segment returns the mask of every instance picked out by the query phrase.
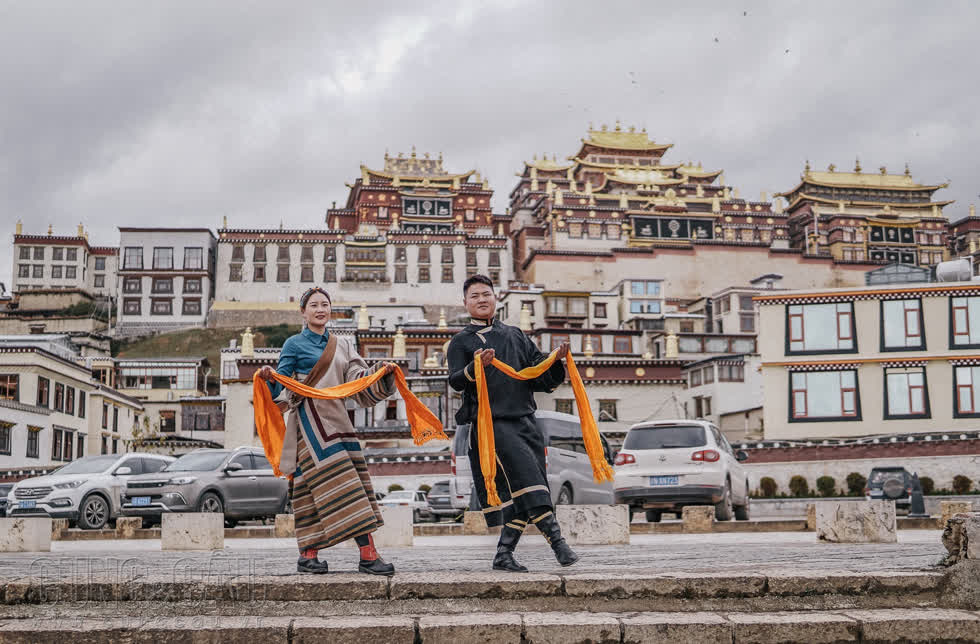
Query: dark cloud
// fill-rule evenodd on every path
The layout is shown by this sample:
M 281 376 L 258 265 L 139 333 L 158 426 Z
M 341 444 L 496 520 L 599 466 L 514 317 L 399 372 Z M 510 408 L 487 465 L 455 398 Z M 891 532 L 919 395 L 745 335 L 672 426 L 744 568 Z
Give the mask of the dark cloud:
M 974 151 L 980 147 L 980 117 L 973 71 L 978 61 L 972 30 L 980 17 L 980 6 L 970 2 L 944 3 L 942 11 L 918 2 L 750 3 L 711 2 L 686 4 L 553 2 L 329 3 L 318 2 L 26 3 L 0 2 L 0 234 L 7 245 L 18 217 L 30 231 L 72 232 L 83 221 L 97 244 L 116 244 L 118 225 L 218 225 L 225 214 L 235 226 L 318 226 L 331 200 L 342 201 L 360 163 L 378 167 L 385 150 L 442 152 L 451 170 L 479 168 L 497 191 L 495 206 L 502 211 L 521 161 L 537 154 L 570 155 L 590 122 L 644 125 L 656 139 L 676 144 L 667 157 L 726 169 L 726 179 L 748 196 L 793 187 L 807 158 L 819 169 L 832 162 L 848 170 L 858 155 L 866 171 L 900 170 L 906 161 L 921 182 L 953 182 L 940 196 L 958 201 L 946 211 L 955 220 L 978 198 Z M 0 262 L 0 281 L 9 281 L 10 259 Z

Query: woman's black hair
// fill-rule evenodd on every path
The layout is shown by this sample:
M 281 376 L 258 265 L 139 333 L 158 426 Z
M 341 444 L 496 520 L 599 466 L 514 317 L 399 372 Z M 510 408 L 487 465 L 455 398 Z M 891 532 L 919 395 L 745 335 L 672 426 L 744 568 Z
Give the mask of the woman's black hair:
M 304 292 L 300 299 L 300 306 L 301 310 L 305 310 L 307 303 L 311 296 L 315 293 L 321 293 L 327 298 L 328 302 L 332 302 L 329 293 L 320 287 L 316 286 L 311 288 Z
M 493 289 L 494 287 L 492 280 L 488 277 L 481 274 L 476 274 L 466 279 L 463 285 L 464 296 L 470 287 L 475 284 L 483 284 Z

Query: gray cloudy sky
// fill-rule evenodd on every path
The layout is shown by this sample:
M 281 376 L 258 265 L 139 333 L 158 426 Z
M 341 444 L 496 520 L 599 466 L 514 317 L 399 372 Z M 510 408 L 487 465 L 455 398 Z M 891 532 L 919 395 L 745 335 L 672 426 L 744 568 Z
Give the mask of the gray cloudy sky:
M 656 140 L 675 143 L 668 159 L 701 161 L 751 197 L 793 187 L 807 158 L 819 169 L 831 162 L 850 170 L 857 155 L 868 173 L 882 165 L 899 172 L 907 160 L 921 182 L 952 182 L 939 196 L 958 201 L 946 211 L 954 219 L 964 215 L 980 190 L 976 169 L 980 130 L 976 26 L 980 21 L 980 2 L 945 2 L 632 2 L 360 2 L 27 2 L 0 0 L 0 248 L 0 281 L 9 284 L 11 238 L 18 217 L 28 231 L 70 234 L 84 221 L 93 244 L 116 245 L 119 225 L 188 225 L 218 227 L 224 214 L 232 226 L 316 227 L 332 200 L 343 201 L 361 162 L 380 168 L 385 150 L 443 152 L 449 170 L 482 170 L 496 191 L 495 208 L 502 211 L 522 160 L 541 153 L 571 155 L 590 122 L 644 125 Z

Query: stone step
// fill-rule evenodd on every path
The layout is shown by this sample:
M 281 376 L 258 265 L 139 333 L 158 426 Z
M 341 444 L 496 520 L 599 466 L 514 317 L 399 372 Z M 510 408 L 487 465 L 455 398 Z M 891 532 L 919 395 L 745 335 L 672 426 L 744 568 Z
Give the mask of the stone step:
M 337 644 L 375 642 L 415 644 L 465 644 L 478 642 L 542 644 L 551 643 L 601 642 L 612 643 L 669 641 L 673 644 L 712 642 L 898 642 L 980 642 L 980 614 L 960 609 L 897 609 L 745 613 L 741 612 L 637 612 L 626 615 L 595 612 L 544 613 L 523 611 L 515 612 L 389 616 L 324 617 L 320 616 L 268 617 L 248 615 L 226 616 L 150 617 L 145 616 L 53 619 L 32 617 L 0 621 L 0 642 L 14 644 L 39 644 L 69 640 L 80 643 L 125 641 L 130 643 L 260 641 L 264 644 L 322 642 Z
M 0 616 L 12 613 L 7 608 L 20 605 L 35 610 L 40 605 L 94 602 L 170 603 L 212 601 L 230 605 L 263 602 L 278 606 L 292 602 L 332 602 L 327 610 L 358 612 L 358 602 L 382 602 L 384 612 L 405 613 L 420 605 L 445 606 L 449 602 L 465 610 L 502 610 L 504 604 L 544 611 L 565 611 L 574 606 L 586 610 L 689 610 L 693 606 L 714 606 L 721 610 L 761 610 L 809 608 L 883 608 L 909 606 L 936 606 L 946 586 L 946 574 L 938 571 L 857 573 L 848 571 L 812 573 L 714 573 L 626 574 L 622 573 L 526 574 L 455 572 L 423 573 L 400 573 L 391 578 L 339 573 L 317 576 L 210 575 L 206 569 L 176 567 L 168 574 L 122 569 L 115 575 L 57 578 L 58 571 L 49 569 L 31 578 L 0 580 Z

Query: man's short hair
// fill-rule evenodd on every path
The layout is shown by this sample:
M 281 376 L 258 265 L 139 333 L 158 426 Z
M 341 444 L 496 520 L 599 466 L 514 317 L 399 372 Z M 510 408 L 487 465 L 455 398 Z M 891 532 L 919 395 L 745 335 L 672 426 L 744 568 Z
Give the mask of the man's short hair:
M 469 288 L 475 284 L 483 284 L 490 287 L 492 290 L 494 287 L 493 283 L 488 276 L 477 274 L 466 279 L 463 285 L 463 291 L 465 296 Z

